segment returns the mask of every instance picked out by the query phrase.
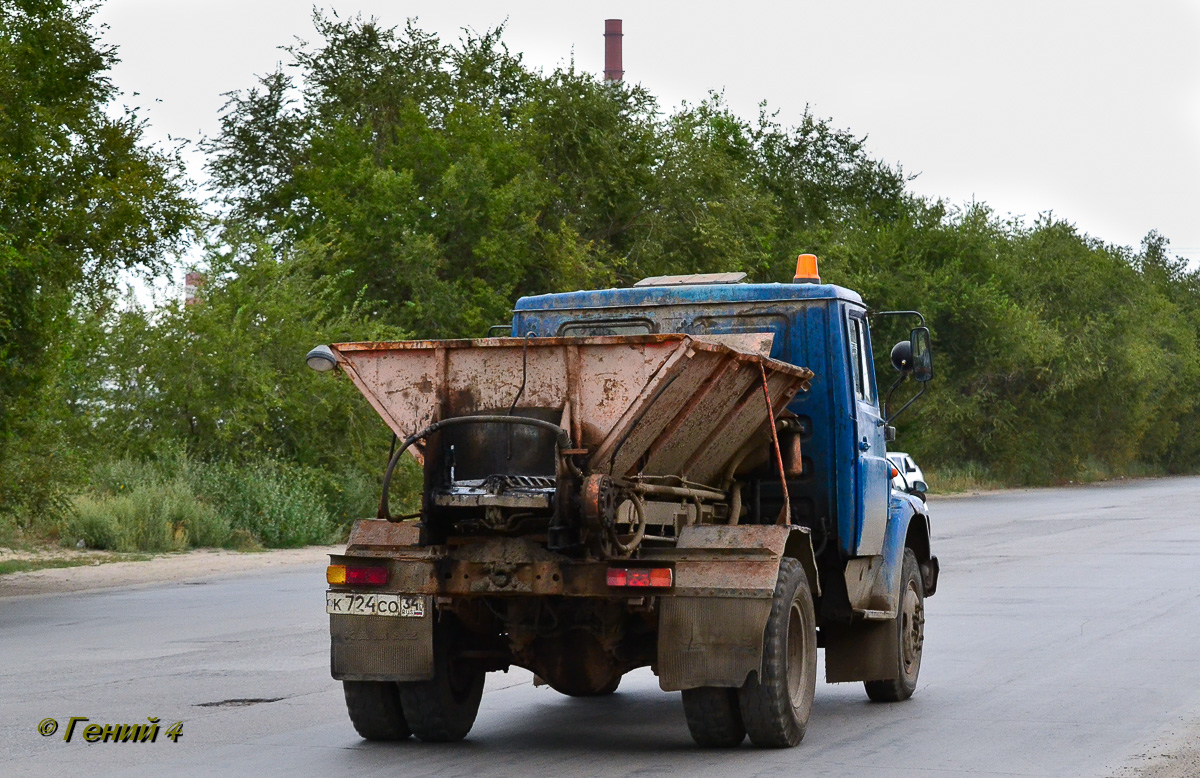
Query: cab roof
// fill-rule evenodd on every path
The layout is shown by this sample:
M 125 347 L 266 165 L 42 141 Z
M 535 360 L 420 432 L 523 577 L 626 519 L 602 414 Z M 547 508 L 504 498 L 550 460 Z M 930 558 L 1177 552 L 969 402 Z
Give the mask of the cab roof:
M 833 284 L 781 283 L 754 284 L 738 283 L 681 284 L 675 283 L 670 285 L 588 290 L 521 297 L 513 308 L 517 312 L 620 308 L 638 308 L 659 306 L 728 303 L 779 302 L 797 300 L 842 300 L 864 306 L 861 296 L 856 292 Z

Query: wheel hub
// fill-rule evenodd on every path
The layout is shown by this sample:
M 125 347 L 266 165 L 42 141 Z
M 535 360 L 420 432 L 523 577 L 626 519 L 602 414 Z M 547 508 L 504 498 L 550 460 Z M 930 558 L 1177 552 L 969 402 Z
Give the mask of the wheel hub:
M 923 604 L 914 584 L 910 583 L 905 591 L 902 606 L 901 643 L 905 674 L 909 676 L 913 675 L 919 666 L 923 643 L 924 610 Z
M 787 678 L 789 697 L 793 708 L 799 707 L 803 702 L 803 693 L 804 641 L 803 635 L 804 621 L 798 605 L 793 603 L 789 615 L 787 653 Z

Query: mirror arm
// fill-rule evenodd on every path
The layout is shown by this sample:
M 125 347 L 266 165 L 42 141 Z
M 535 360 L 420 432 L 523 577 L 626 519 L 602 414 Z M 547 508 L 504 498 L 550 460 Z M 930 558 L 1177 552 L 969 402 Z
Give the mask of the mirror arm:
M 926 326 L 925 318 L 922 313 L 918 311 L 901 310 L 895 311 L 869 311 L 868 315 L 872 317 L 905 316 L 915 316 L 919 318 L 920 322 L 920 326 Z
M 893 383 L 889 388 L 884 398 L 883 411 L 883 415 L 885 419 L 880 421 L 878 426 L 884 426 L 888 422 L 886 420 L 890 413 L 890 403 L 893 393 L 908 376 L 908 373 L 902 373 Z
M 922 383 L 920 391 L 910 399 L 893 414 L 887 417 L 881 424 L 889 424 L 921 396 L 924 394 L 927 388 L 927 383 Z

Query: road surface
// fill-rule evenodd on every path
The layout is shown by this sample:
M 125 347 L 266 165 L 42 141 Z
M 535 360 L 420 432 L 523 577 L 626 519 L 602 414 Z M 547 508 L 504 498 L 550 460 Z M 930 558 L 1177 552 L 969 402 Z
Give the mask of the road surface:
M 600 699 L 572 699 L 533 685 L 524 671 L 490 675 L 478 721 L 467 742 L 449 745 L 364 743 L 346 719 L 339 685 L 329 678 L 323 566 L 263 571 L 101 592 L 0 599 L 0 772 L 6 775 L 183 775 L 394 776 L 587 775 L 1024 776 L 1108 776 L 1130 766 L 1200 720 L 1200 478 L 1180 478 L 933 500 L 935 547 L 943 565 L 940 592 L 927 603 L 927 635 L 920 687 L 911 702 L 871 705 L 858 684 L 819 685 L 807 738 L 796 750 L 703 751 L 692 747 L 677 693 L 663 693 L 645 669 L 626 677 L 617 695 Z M 179 741 L 88 744 L 80 736 L 83 725 L 148 723 L 184 722 Z M 43 738 L 36 728 L 47 717 L 60 723 L 56 734 Z M 87 717 L 67 743 L 62 738 L 72 717 Z

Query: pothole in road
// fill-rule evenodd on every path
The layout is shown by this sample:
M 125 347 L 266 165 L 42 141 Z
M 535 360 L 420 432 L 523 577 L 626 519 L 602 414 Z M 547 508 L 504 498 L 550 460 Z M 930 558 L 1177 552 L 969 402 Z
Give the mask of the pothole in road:
M 195 704 L 194 707 L 240 707 L 266 703 L 271 703 L 285 699 L 281 697 L 279 698 L 236 698 L 219 701 L 210 702 Z

